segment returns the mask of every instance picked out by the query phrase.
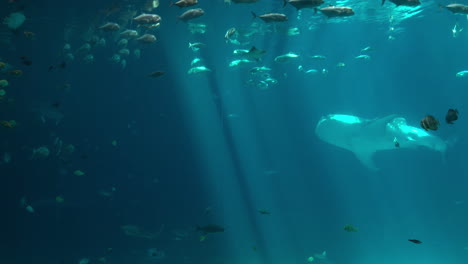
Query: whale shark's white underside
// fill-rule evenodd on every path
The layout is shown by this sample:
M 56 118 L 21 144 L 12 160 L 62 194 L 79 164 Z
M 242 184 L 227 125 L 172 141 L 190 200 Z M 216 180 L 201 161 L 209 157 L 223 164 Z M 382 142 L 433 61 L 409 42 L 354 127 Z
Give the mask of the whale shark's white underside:
M 322 140 L 333 145 L 352 151 L 361 162 L 369 169 L 376 170 L 377 168 L 374 163 L 373 156 L 375 152 L 383 150 L 396 150 L 395 141 L 398 141 L 400 148 L 416 148 L 421 146 L 444 153 L 447 147 L 446 143 L 438 137 L 430 134 L 424 130 L 419 128 L 407 125 L 406 120 L 402 117 L 396 115 L 392 115 L 382 118 L 370 120 L 350 115 L 333 114 L 321 118 L 316 127 L 315 134 Z

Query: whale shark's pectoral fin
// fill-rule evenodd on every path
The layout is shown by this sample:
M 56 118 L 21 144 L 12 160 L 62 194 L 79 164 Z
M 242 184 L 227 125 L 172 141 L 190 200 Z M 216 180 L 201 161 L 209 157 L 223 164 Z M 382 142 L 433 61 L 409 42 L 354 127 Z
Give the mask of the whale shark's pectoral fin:
M 373 159 L 374 152 L 372 151 L 353 151 L 355 155 L 361 162 L 361 163 L 369 169 L 374 171 L 378 171 L 379 169 L 376 167 L 374 162 Z

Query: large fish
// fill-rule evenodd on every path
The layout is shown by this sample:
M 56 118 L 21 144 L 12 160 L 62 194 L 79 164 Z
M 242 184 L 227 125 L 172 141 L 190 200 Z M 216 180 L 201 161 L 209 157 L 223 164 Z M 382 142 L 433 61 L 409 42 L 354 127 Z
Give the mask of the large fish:
M 458 4 L 454 3 L 455 4 L 450 4 L 446 6 L 440 5 L 441 8 L 445 8 L 452 12 L 452 13 L 467 14 L 468 14 L 468 6 L 462 4 Z
M 445 153 L 447 146 L 446 142 L 436 136 L 432 135 L 420 128 L 407 125 L 405 118 L 396 115 L 392 115 L 379 119 L 369 120 L 350 115 L 333 114 L 321 118 L 316 127 L 315 132 L 320 139 L 331 144 L 353 152 L 363 165 L 372 170 L 378 170 L 373 161 L 373 154 L 378 151 L 405 148 L 411 149 L 419 147 L 423 147 Z M 394 143 L 398 141 L 398 146 Z
M 299 10 L 303 8 L 315 8 L 323 4 L 324 2 L 324 0 L 284 0 L 284 5 L 282 6 L 286 6 L 288 3 L 290 4 L 298 10 Z
M 318 9 L 316 7 L 315 12 L 317 12 L 317 10 L 321 12 L 329 18 L 334 17 L 341 17 L 352 16 L 354 15 L 354 11 L 352 8 L 343 6 L 330 6 L 326 7 Z
M 259 18 L 263 20 L 263 21 L 267 23 L 276 22 L 284 22 L 288 20 L 287 16 L 283 14 L 279 13 L 269 13 L 258 16 L 253 12 L 251 12 L 253 16 L 254 19 L 258 17 Z
M 162 20 L 160 16 L 155 14 L 148 14 L 144 13 L 132 19 L 137 23 L 142 24 L 155 24 L 161 22 L 161 20 Z
M 199 8 L 194 8 L 196 9 L 191 9 L 185 12 L 180 16 L 179 15 L 178 19 L 184 22 L 186 22 L 193 19 L 203 16 L 205 13 L 203 9 Z
M 412 7 L 420 5 L 420 0 L 388 0 L 393 3 L 397 6 L 408 6 Z M 383 6 L 386 0 L 382 0 L 382 4 Z
M 181 8 L 186 7 L 188 7 L 198 4 L 198 0 L 180 0 L 174 3 L 172 2 L 171 1 L 170 6 L 171 6 L 175 5 Z

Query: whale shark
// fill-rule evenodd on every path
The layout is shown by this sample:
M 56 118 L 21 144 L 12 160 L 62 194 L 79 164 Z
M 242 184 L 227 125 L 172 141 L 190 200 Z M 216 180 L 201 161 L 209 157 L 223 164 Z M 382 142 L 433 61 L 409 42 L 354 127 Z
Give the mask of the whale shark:
M 386 150 L 394 150 L 399 148 L 414 149 L 421 147 L 440 152 L 444 154 L 447 148 L 447 143 L 439 137 L 435 136 L 420 128 L 411 126 L 407 124 L 406 119 L 397 115 L 390 115 L 382 118 L 372 119 L 366 119 L 351 115 L 331 114 L 321 118 L 317 124 L 315 131 L 316 134 L 321 140 L 330 144 L 353 152 L 363 165 L 372 170 L 378 170 L 373 161 L 373 156 L 376 152 Z

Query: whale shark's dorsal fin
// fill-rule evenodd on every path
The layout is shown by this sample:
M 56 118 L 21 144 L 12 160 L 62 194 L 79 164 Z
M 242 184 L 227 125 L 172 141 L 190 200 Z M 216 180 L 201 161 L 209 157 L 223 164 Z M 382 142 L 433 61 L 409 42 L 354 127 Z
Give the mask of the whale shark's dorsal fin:
M 392 121 L 397 117 L 399 116 L 395 114 L 381 118 L 378 118 L 370 120 L 364 125 L 367 126 L 375 126 L 374 130 L 375 129 L 379 130 L 380 129 L 384 129 L 386 128 L 386 124 Z

